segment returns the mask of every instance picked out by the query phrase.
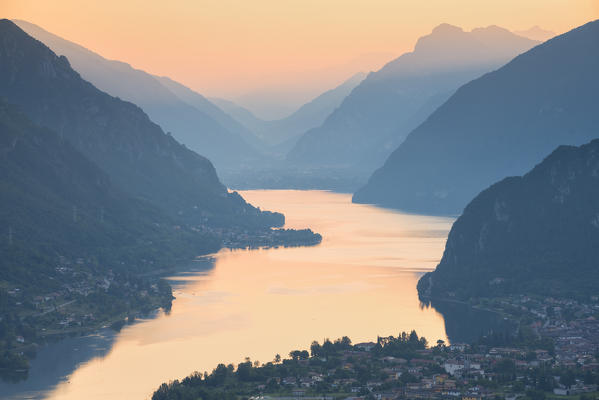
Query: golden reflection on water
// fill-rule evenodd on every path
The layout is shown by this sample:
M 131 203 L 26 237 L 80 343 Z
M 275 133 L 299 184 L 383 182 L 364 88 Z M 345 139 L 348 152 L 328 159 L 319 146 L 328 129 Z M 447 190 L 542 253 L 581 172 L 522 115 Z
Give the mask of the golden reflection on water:
M 439 338 L 447 340 L 441 315 L 431 309 L 420 307 L 415 286 L 421 272 L 433 269 L 441 256 L 452 219 L 404 214 L 369 206 L 351 204 L 351 196 L 317 191 L 248 191 L 241 194 L 251 203 L 264 209 L 282 211 L 287 217 L 286 227 L 299 228 L 309 227 L 323 235 L 322 245 L 310 248 L 285 248 L 262 250 L 224 250 L 217 254 L 213 269 L 174 280 L 175 296 L 171 313 L 123 328 L 107 357 L 92 360 L 82 365 L 48 396 L 52 399 L 146 399 L 162 382 L 183 377 L 196 370 L 210 370 L 220 363 L 239 363 L 246 357 L 263 362 L 271 361 L 276 353 L 283 355 L 296 348 L 307 349 L 313 339 L 336 338 L 347 334 L 355 342 L 375 340 L 377 335 L 397 335 L 400 331 L 415 329 L 434 343 Z

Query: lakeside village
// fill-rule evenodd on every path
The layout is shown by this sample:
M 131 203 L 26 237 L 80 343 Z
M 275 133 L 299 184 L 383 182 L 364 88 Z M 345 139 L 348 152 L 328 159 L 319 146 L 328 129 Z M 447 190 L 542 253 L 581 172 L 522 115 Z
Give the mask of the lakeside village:
M 0 328 L 0 377 L 19 380 L 25 378 L 29 365 L 28 360 L 34 356 L 38 347 L 50 338 L 81 334 L 108 327 L 118 330 L 125 324 L 140 316 L 147 315 L 160 308 L 169 311 L 173 297 L 170 285 L 159 277 L 173 271 L 157 265 L 151 260 L 138 260 L 147 272 L 143 274 L 126 273 L 122 271 L 105 270 L 96 265 L 93 259 L 81 257 L 73 259 L 58 255 L 52 274 L 47 277 L 47 281 L 35 286 L 48 289 L 34 293 L 26 287 L 14 287 L 0 281 Z M 250 231 L 242 228 L 217 228 L 200 225 L 191 229 L 220 239 L 223 247 L 232 249 L 269 248 L 316 245 L 322 240 L 322 236 L 309 230 L 263 229 Z
M 237 227 L 231 228 L 223 228 L 213 227 L 206 225 L 201 225 L 190 228 L 194 231 L 204 234 L 208 234 L 217 237 L 221 240 L 223 247 L 233 249 L 246 249 L 269 248 L 311 246 L 319 244 L 322 240 L 322 235 L 315 233 L 310 229 L 290 229 L 278 228 L 255 230 L 249 230 Z
M 471 344 L 454 343 L 447 345 L 442 340 L 431 346 L 414 332 L 393 337 L 381 337 L 375 342 L 352 345 L 349 338 L 312 344 L 310 351 L 294 351 L 283 362 L 278 355 L 273 362 L 262 364 L 248 360 L 236 367 L 220 365 L 210 374 L 196 373 L 182 380 L 164 384 L 154 393 L 153 400 L 230 399 L 344 399 L 348 400 L 433 399 L 454 399 L 467 400 L 490 399 L 599 399 L 599 299 L 593 297 L 590 303 L 549 298 L 534 298 L 527 296 L 513 296 L 491 301 L 502 315 L 509 315 L 519 322 L 518 333 L 492 333 Z

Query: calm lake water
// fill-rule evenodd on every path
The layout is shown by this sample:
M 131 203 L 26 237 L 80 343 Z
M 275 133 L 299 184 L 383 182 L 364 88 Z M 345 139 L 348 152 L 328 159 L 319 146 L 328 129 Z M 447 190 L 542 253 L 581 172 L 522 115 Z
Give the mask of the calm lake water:
M 352 204 L 350 195 L 316 191 L 249 191 L 241 193 L 249 202 L 264 209 L 281 211 L 287 216 L 287 228 L 309 227 L 323 235 L 323 243 L 317 247 L 224 251 L 193 263 L 180 274 L 171 278 L 176 298 L 169 316 L 159 312 L 156 317 L 127 326 L 117 333 L 107 331 L 46 346 L 32 363 L 29 379 L 16 384 L 0 383 L 0 397 L 14 399 L 98 400 L 103 399 L 147 399 L 162 382 L 183 377 L 194 371 L 210 370 L 220 363 L 240 363 L 246 357 L 264 362 L 272 360 L 277 353 L 284 355 L 295 349 L 308 349 L 311 341 L 348 335 L 355 342 L 376 340 L 377 335 L 396 335 L 403 330 L 415 329 L 431 341 L 447 338 L 443 315 L 431 308 L 422 307 L 417 297 L 416 284 L 421 274 L 434 268 L 442 255 L 446 237 L 453 221 L 449 218 L 409 215 L 365 205 Z

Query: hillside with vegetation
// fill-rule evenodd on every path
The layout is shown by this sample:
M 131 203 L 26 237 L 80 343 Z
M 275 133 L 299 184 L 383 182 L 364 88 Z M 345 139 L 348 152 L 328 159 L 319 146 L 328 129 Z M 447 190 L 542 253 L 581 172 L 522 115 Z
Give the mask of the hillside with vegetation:
M 261 228 L 283 225 L 284 217 L 280 214 L 264 212 L 248 204 L 236 193 L 230 193 L 220 181 L 211 162 L 177 142 L 171 135 L 166 134 L 137 106 L 106 94 L 81 78 L 64 56 L 58 56 L 42 43 L 32 38 L 10 20 L 0 20 L 0 34 L 3 40 L 0 44 L 0 93 L 8 102 L 19 106 L 35 123 L 52 129 L 107 173 L 114 185 L 131 196 L 149 201 L 173 217 L 220 226 L 245 226 L 249 228 Z
M 419 280 L 418 289 L 421 296 L 466 299 L 473 297 L 490 297 L 511 294 L 538 294 L 571 298 L 594 295 L 599 284 L 599 270 L 596 265 L 599 258 L 599 140 L 595 140 L 581 147 L 561 146 L 523 177 L 509 177 L 486 189 L 470 202 L 451 229 L 442 259 L 435 271 L 426 274 Z
M 113 186 L 108 176 L 58 135 L 48 129 L 36 126 L 13 106 L 0 101 L 0 223 L 3 228 L 0 243 L 0 300 L 3 309 L 0 327 L 0 368 L 20 369 L 10 362 L 20 342 L 29 344 L 40 339 L 42 326 L 49 331 L 55 328 L 60 313 L 52 312 L 61 304 L 76 303 L 78 322 L 86 315 L 89 326 L 141 311 L 171 304 L 170 286 L 160 283 L 157 277 L 147 279 L 140 277 L 149 271 L 167 267 L 200 254 L 216 251 L 222 245 L 219 237 L 182 226 L 151 204 L 130 197 Z M 140 294 L 145 290 L 146 298 Z
M 71 69 L 66 58 L 57 56 L 41 43 L 30 37 L 8 20 L 0 20 L 0 119 L 0 253 L 0 375 L 26 374 L 29 359 L 40 344 L 53 337 L 92 331 L 107 325 L 121 326 L 123 321 L 162 307 L 169 308 L 172 300 L 171 287 L 159 278 L 178 265 L 200 255 L 216 252 L 223 246 L 234 248 L 312 245 L 320 243 L 322 237 L 310 230 L 272 229 L 284 225 L 283 214 L 262 211 L 250 205 L 237 192 L 230 192 L 220 182 L 210 161 L 183 146 L 157 126 L 136 106 L 101 92 Z

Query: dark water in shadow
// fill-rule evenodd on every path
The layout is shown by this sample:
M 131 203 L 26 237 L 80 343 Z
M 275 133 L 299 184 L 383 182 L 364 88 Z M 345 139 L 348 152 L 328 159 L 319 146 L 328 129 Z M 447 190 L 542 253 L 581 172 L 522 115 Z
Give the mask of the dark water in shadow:
M 495 312 L 474 308 L 465 303 L 457 302 L 434 300 L 423 302 L 423 307 L 431 307 L 442 315 L 445 322 L 445 331 L 448 338 L 451 343 L 477 343 L 482 336 L 486 336 L 492 333 L 512 333 L 515 328 L 514 324 Z
M 43 399 L 49 390 L 56 386 L 58 382 L 64 381 L 79 365 L 93 359 L 105 357 L 109 353 L 115 338 L 116 333 L 108 328 L 96 334 L 64 339 L 41 347 L 36 356 L 30 363 L 31 367 L 27 379 L 17 383 L 0 381 L 0 398 L 9 399 L 14 396 L 21 399 Z

